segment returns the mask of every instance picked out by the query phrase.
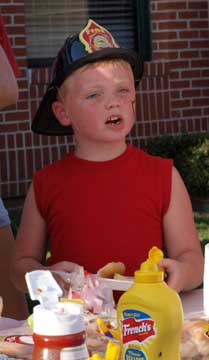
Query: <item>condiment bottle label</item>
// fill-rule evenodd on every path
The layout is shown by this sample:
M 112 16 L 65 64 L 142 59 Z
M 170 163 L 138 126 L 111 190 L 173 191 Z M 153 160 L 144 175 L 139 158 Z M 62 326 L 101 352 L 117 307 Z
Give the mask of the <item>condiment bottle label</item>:
M 122 312 L 121 327 L 122 325 L 122 341 L 124 348 L 124 359 L 133 360 L 137 359 L 144 360 L 148 359 L 143 350 L 144 347 L 147 342 L 156 337 L 155 322 L 150 315 L 144 312 L 138 310 L 132 309 L 127 309 Z
M 141 351 L 134 348 L 128 348 L 125 353 L 125 357 L 123 358 L 130 360 L 148 360 L 148 359 L 144 353 L 144 352 Z
M 89 357 L 88 351 L 86 346 L 84 343 L 83 345 L 74 347 L 66 348 L 62 349 L 60 356 L 60 360 L 87 360 Z

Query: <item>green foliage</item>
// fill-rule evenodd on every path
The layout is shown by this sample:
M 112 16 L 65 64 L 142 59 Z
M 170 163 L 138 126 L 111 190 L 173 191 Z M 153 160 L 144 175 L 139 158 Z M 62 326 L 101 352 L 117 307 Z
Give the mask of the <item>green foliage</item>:
M 14 237 L 16 237 L 17 233 L 20 223 L 20 215 L 21 217 L 20 213 L 17 212 L 13 213 L 15 212 L 10 212 L 9 210 L 10 221 L 11 219 L 11 225 Z
M 201 212 L 194 212 L 194 218 L 197 231 L 201 242 L 204 244 L 208 242 L 209 242 L 209 213 Z
M 174 164 L 180 173 L 191 196 L 202 197 L 209 197 L 209 133 L 196 133 L 194 134 L 183 134 L 176 136 L 167 135 L 150 139 L 147 144 L 146 151 L 151 154 L 167 158 L 171 158 L 174 160 Z

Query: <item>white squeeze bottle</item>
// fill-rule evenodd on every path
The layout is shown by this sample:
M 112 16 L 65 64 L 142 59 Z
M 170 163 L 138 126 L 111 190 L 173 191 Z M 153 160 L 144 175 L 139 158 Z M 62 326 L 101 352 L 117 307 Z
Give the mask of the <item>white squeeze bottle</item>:
M 85 342 L 85 335 L 83 315 L 83 309 L 82 305 L 74 303 L 63 302 L 59 302 L 58 297 L 62 296 L 62 290 L 53 277 L 50 271 L 37 270 L 26 274 L 26 280 L 32 300 L 39 300 L 41 304 L 34 307 L 33 320 L 33 334 L 34 348 L 32 358 L 32 360 L 87 360 L 89 356 Z

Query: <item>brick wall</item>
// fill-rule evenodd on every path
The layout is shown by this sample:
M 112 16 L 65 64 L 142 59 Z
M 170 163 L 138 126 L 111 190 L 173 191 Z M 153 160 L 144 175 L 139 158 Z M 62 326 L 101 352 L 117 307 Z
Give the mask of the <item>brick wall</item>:
M 148 137 L 164 134 L 176 134 L 182 131 L 192 132 L 209 130 L 209 28 L 208 24 L 209 12 L 209 1 L 179 0 L 174 1 L 154 0 L 151 3 L 153 59 L 151 63 L 146 63 L 144 76 L 137 94 L 137 122 L 129 138 L 135 145 L 143 147 Z M 65 137 L 52 137 L 33 135 L 30 130 L 31 119 L 46 88 L 49 78 L 49 69 L 27 69 L 26 36 L 24 10 L 24 1 L 10 0 L 3 0 L 0 5 L 9 36 L 21 70 L 21 75 L 18 80 L 20 92 L 18 103 L 0 113 L 0 139 L 1 191 L 2 197 L 6 199 L 24 197 L 31 179 L 32 174 L 35 170 L 56 159 L 69 150 L 73 143 L 73 139 Z
M 209 48 L 208 9 L 209 1 L 174 1 L 156 0 L 151 2 L 152 26 L 152 35 L 153 61 L 145 66 L 145 74 L 138 97 L 138 117 L 139 121 L 137 125 L 138 129 L 137 134 L 140 136 L 134 141 L 138 144 L 144 144 L 148 136 L 154 136 L 167 133 L 174 134 L 184 131 L 193 132 L 209 130 L 209 122 L 208 118 L 209 110 L 209 83 L 208 79 L 209 71 Z M 143 103 L 143 110 L 140 108 Z

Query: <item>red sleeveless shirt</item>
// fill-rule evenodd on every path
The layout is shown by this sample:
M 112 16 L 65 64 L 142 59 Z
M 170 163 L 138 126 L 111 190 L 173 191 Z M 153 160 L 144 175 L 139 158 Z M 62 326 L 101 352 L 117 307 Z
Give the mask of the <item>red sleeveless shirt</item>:
M 151 156 L 129 144 L 126 151 L 120 156 L 112 160 L 103 162 L 89 161 L 77 158 L 72 151 L 60 160 L 36 172 L 33 179 L 36 203 L 41 215 L 47 223 L 50 244 L 51 256 L 48 261 L 49 265 L 65 260 L 71 261 L 80 264 L 88 271 L 93 273 L 110 261 L 121 261 L 125 263 L 128 275 L 133 275 L 134 271 L 139 268 L 140 263 L 146 259 L 150 248 L 155 245 L 161 248 L 163 244 L 162 223 L 163 216 L 166 212 L 169 205 L 171 189 L 172 160 Z

